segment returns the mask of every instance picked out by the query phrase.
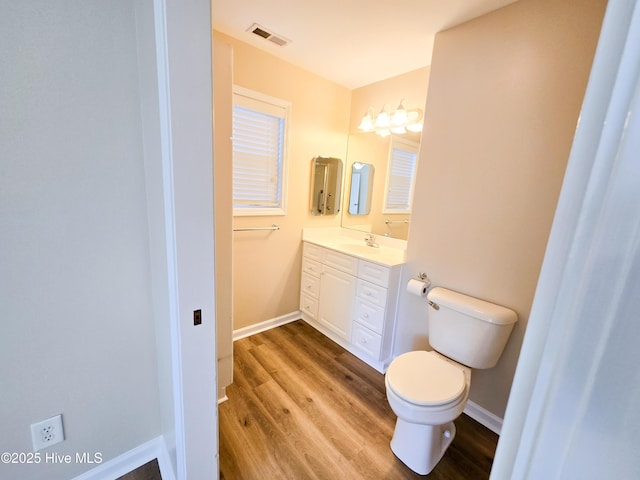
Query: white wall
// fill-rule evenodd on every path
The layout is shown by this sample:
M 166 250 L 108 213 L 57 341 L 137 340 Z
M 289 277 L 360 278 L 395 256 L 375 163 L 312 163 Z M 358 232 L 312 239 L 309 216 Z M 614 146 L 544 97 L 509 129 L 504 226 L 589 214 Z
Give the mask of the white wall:
M 174 397 L 174 353 L 172 333 L 171 300 L 169 292 L 167 246 L 167 223 L 165 209 L 165 183 L 163 177 L 162 146 L 162 136 L 160 116 L 158 74 L 158 51 L 156 47 L 155 15 L 153 2 L 145 0 L 135 0 L 138 44 L 140 99 L 141 106 L 147 204 L 147 217 L 149 232 L 149 238 L 153 311 L 157 357 L 161 430 L 174 475 L 177 469 L 176 434 L 176 411 L 177 403 Z
M 2 328 L 0 339 L 0 413 L 3 430 L 0 440 L 0 451 L 31 452 L 29 424 L 62 412 L 67 440 L 47 451 L 73 455 L 77 452 L 101 453 L 106 461 L 160 434 L 157 369 L 152 309 L 144 166 L 142 148 L 134 2 L 126 0 L 80 2 L 35 0 L 27 2 L 3 2 L 0 18 L 0 63 L 3 69 L 0 96 L 0 313 Z M 92 467 L 83 464 L 55 465 L 45 464 L 19 466 L 0 464 L 1 478 L 66 479 Z
M 640 123 L 636 113 L 640 107 L 640 51 L 636 48 L 640 32 L 640 6 L 636 0 L 626 0 L 609 4 L 564 183 L 518 367 L 492 472 L 491 479 L 554 478 L 590 479 L 601 478 L 640 478 L 640 461 L 637 453 L 638 445 L 640 374 L 636 366 L 640 360 L 637 342 L 640 332 L 637 312 L 640 308 L 640 201 L 638 152 L 640 148 Z
M 174 387 L 177 401 L 178 479 L 212 479 L 218 476 L 217 454 L 218 450 L 217 424 L 216 329 L 214 258 L 212 79 L 212 42 L 210 0 L 155 0 L 156 7 L 165 6 L 163 19 L 159 22 L 161 32 L 157 45 L 161 50 L 160 83 L 161 106 L 161 123 L 164 134 L 162 154 L 165 202 L 165 219 L 168 223 L 167 244 L 169 292 L 172 299 L 171 324 L 175 329 L 172 338 L 174 353 Z M 202 314 L 202 325 L 194 326 L 193 312 L 199 308 Z

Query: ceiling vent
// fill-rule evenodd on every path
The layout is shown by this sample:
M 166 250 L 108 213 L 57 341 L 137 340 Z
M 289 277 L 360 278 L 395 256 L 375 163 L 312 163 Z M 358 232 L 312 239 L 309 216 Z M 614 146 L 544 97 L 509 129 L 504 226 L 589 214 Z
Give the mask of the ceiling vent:
M 282 36 L 274 33 L 256 23 L 255 23 L 245 31 L 250 32 L 267 40 L 281 47 L 286 46 L 291 41 Z

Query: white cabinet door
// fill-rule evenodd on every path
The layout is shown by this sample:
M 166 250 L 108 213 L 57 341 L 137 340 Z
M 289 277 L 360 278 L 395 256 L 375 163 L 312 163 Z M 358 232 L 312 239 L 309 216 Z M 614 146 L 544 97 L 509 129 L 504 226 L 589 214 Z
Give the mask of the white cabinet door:
M 356 288 L 356 277 L 330 267 L 324 265 L 321 277 L 319 310 L 318 313 L 318 321 L 324 326 L 328 328 L 346 340 L 350 340 L 350 335 L 352 319 L 352 311 Z

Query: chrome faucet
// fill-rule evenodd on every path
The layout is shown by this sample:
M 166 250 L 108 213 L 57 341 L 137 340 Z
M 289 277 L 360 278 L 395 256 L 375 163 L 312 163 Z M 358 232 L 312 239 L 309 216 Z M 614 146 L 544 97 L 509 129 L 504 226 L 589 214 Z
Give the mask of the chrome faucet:
M 379 244 L 375 242 L 375 236 L 372 234 L 367 234 L 369 235 L 365 236 L 364 240 L 366 243 L 366 245 L 371 247 L 378 248 L 379 246 Z

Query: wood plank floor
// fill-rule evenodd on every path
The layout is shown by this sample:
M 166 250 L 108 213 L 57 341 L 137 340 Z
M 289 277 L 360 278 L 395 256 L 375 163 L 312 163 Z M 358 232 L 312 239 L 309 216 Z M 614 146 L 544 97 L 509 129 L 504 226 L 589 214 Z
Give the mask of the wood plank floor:
M 161 474 L 158 463 L 157 459 L 155 459 L 122 476 L 115 480 L 162 480 Z
M 225 480 L 322 479 L 398 479 L 427 478 L 436 480 L 465 479 L 488 479 L 498 436 L 464 414 L 456 421 L 457 435 L 444 457 L 428 477 L 415 474 L 393 455 L 389 445 L 395 424 L 395 417 L 386 400 L 383 376 L 301 320 L 234 342 L 234 383 L 226 389 L 229 400 L 219 405 L 220 451 L 220 478 Z

